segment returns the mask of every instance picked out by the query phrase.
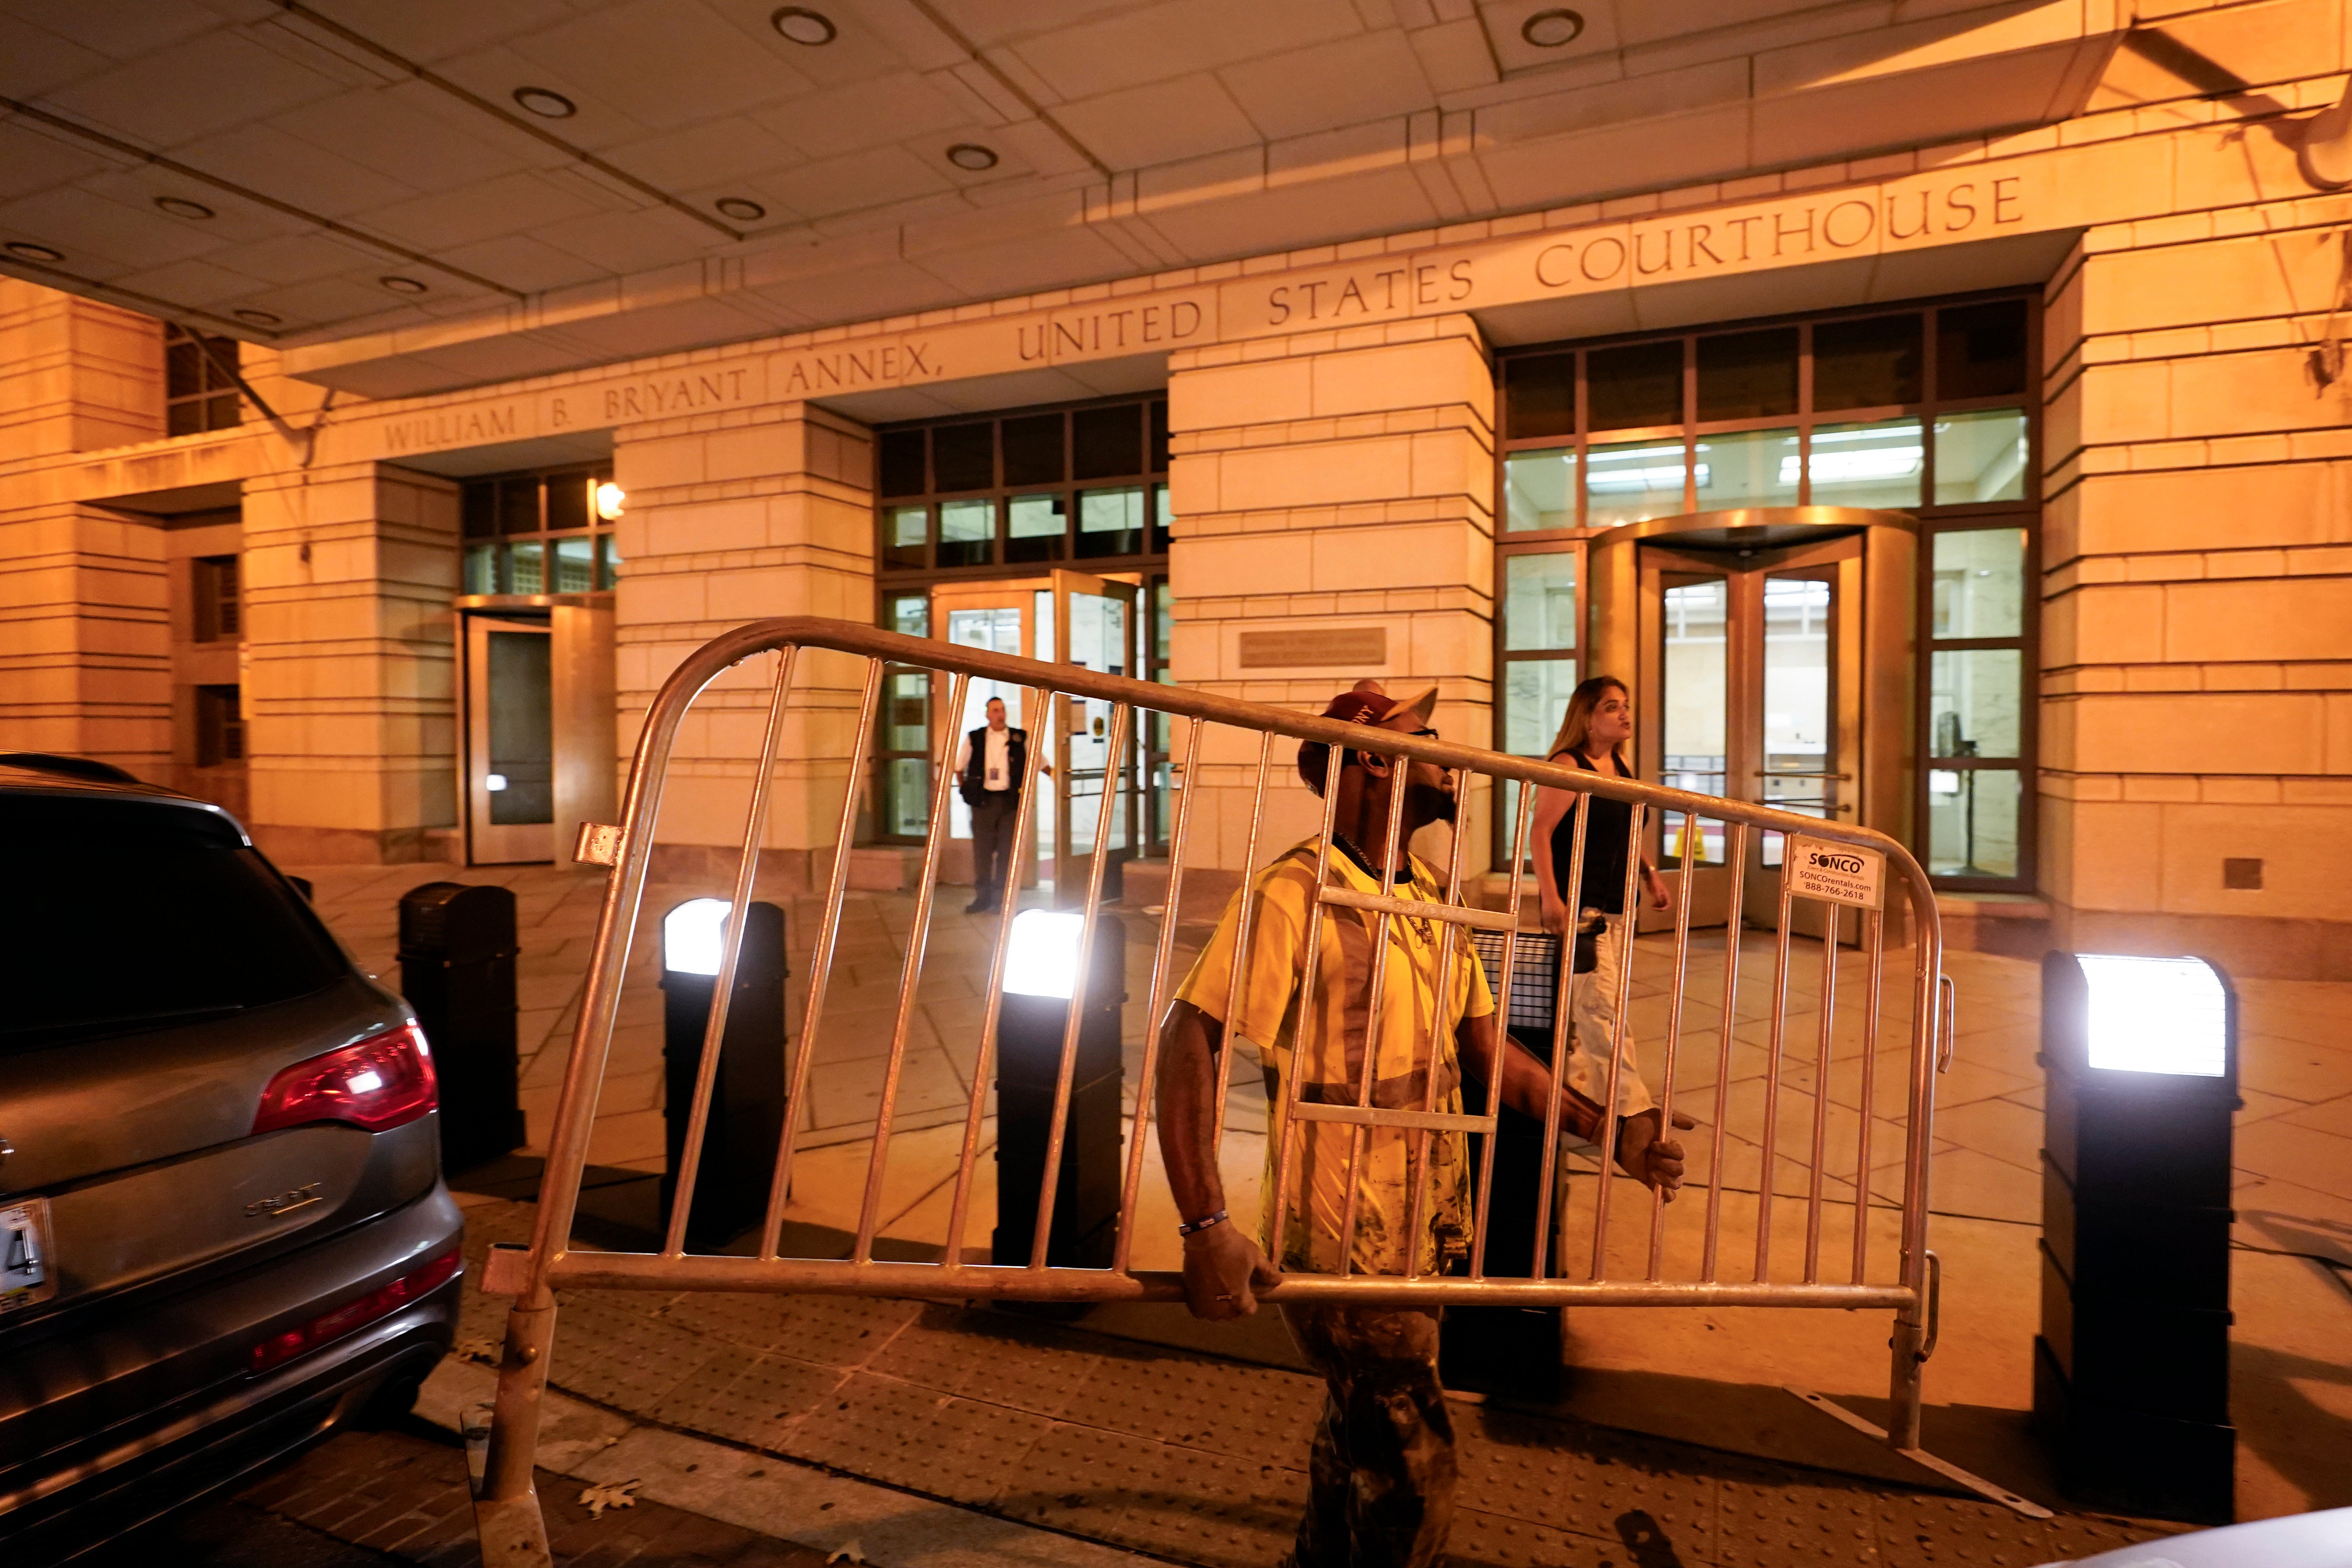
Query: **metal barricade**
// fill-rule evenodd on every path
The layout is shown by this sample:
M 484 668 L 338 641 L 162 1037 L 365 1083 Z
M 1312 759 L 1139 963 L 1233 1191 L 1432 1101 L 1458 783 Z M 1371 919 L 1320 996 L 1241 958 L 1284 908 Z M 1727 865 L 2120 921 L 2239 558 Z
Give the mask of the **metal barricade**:
M 1025 1268 L 962 1261 L 1013 921 L 999 924 L 943 1249 L 936 1264 L 875 1258 L 891 1135 L 949 822 L 958 724 L 973 678 L 1025 688 L 1042 715 L 1070 696 L 1112 702 L 1109 756 L 1125 757 L 1139 708 L 1192 725 L 1179 756 L 1200 757 L 1203 731 L 1221 725 L 1254 738 L 1255 763 L 1243 877 L 1259 868 L 1276 740 L 1323 742 L 1328 763 L 1307 950 L 1318 952 L 1329 909 L 1378 916 L 1368 1040 L 1378 1038 L 1391 923 L 1401 917 L 1441 922 L 1440 971 L 1468 952 L 1465 931 L 1500 934 L 1498 1020 L 1507 1019 L 1536 790 L 1517 789 L 1506 910 L 1474 908 L 1464 900 L 1465 831 L 1454 831 L 1442 902 L 1359 893 L 1328 876 L 1343 750 L 1418 761 L 1490 781 L 1609 796 L 1631 805 L 1624 908 L 1632 911 L 1645 827 L 1658 812 L 1725 824 L 1730 886 L 1711 1089 L 1701 1103 L 1709 1153 L 1696 1268 L 1668 1278 L 1664 1194 L 1648 1189 L 1646 1266 L 1629 1278 L 1610 1269 L 1610 1163 L 1591 1184 L 1591 1250 L 1581 1278 L 1548 1278 L 1540 1249 L 1532 1278 L 1486 1278 L 1484 1233 L 1495 1142 L 1474 1175 L 1475 1215 L 1467 1274 L 1350 1272 L 1344 1245 L 1339 1274 L 1286 1273 L 1264 1299 L 1402 1304 L 1754 1306 L 1893 1310 L 1890 1425 L 1884 1430 L 1812 1394 L 1809 1401 L 1953 1483 L 2032 1514 L 2042 1510 L 1920 1448 L 1921 1366 L 1934 1348 L 1938 1277 L 1927 1236 L 1932 1082 L 1950 1042 L 1937 909 L 1925 872 L 1902 845 L 1874 830 L 1187 689 L 968 648 L 836 621 L 798 616 L 754 623 L 712 640 L 683 660 L 655 698 L 634 757 L 622 825 L 583 827 L 583 858 L 612 867 L 555 1118 L 531 1244 L 494 1250 L 482 1288 L 512 1298 L 477 1514 L 487 1564 L 549 1563 L 532 1479 L 539 1404 L 549 1375 L 560 1287 L 807 1293 L 1060 1302 L 1181 1300 L 1181 1274 L 1130 1266 L 1161 1022 L 1168 1009 L 1195 786 L 1177 790 L 1167 893 L 1152 964 L 1139 1103 L 1125 1148 L 1115 1257 L 1109 1268 L 1051 1268 L 1046 1258 L 1082 1008 L 1070 1007 L 1032 1254 Z M 935 731 L 930 814 L 852 1253 L 845 1260 L 779 1256 L 799 1117 L 787 1118 L 754 1255 L 688 1254 L 685 1233 L 741 933 L 730 922 L 665 1243 L 658 1253 L 572 1250 L 571 1232 L 676 737 L 690 705 L 725 671 L 766 654 L 775 658 L 734 888 L 734 908 L 750 903 L 800 663 L 817 648 L 864 659 L 865 672 L 844 798 L 797 1034 L 788 1047 L 789 1104 L 803 1105 L 823 1035 L 866 760 L 873 751 L 886 666 L 944 677 L 945 699 Z M 1884 1279 L 1869 1271 L 1873 1121 L 1888 924 L 1884 907 L 1860 908 L 1859 1131 L 1850 1168 L 1853 1220 L 1849 1257 L 1823 1258 L 1830 1110 L 1839 971 L 1836 906 L 1821 947 L 1819 1019 L 1803 1058 L 1787 1029 L 1798 879 L 1783 866 L 1772 947 L 1754 1250 L 1735 1266 L 1722 1246 L 1727 1123 L 1740 997 L 1741 900 L 1753 836 L 1771 832 L 1877 864 L 1908 906 L 1910 952 L 1899 1255 Z M 1276 1194 L 1286 1190 L 1297 1126 L 1314 1120 L 1351 1125 L 1351 1169 L 1375 1128 L 1410 1132 L 1423 1150 L 1436 1131 L 1493 1131 L 1499 1081 L 1482 1117 L 1437 1110 L 1434 1070 L 1422 1110 L 1375 1108 L 1370 1048 L 1355 1104 L 1300 1101 L 1286 1080 L 1268 1120 Z M 1801 1279 L 1770 1278 L 1780 1092 L 1790 1069 L 1811 1073 L 1814 1113 L 1799 1161 L 1804 1173 Z M 1692 959 L 1691 898 L 1676 900 L 1659 1093 L 1671 1123 Z M 1072 996 L 1085 995 L 1118 791 L 1099 790 Z M 1563 1102 L 1555 1075 L 1547 1120 L 1538 1236 L 1551 1235 Z M 1611 1040 L 1598 1148 L 1615 1150 L 1622 1052 Z M 1612 973 L 1621 1039 L 1630 1008 L 1634 942 L 1624 941 Z M 1387 864 L 1396 865 L 1408 768 L 1391 767 Z M 1560 963 L 1552 1059 L 1566 1060 L 1570 965 Z M 1220 1054 L 1213 1122 L 1223 1142 L 1234 1052 Z M 1034 809 L 1018 814 L 1011 865 L 1030 855 Z M 1029 747 L 1024 800 L 1034 803 L 1045 744 Z M 1235 952 L 1250 952 L 1254 900 L 1242 899 Z M 1427 1222 L 1426 1158 L 1407 1233 Z M 1580 869 L 1589 813 L 1577 813 L 1571 865 Z M 1021 876 L 1005 877 L 1004 914 L 1017 907 Z M 1355 1229 L 1353 1178 L 1342 1236 Z M 1582 906 L 1573 881 L 1561 901 Z

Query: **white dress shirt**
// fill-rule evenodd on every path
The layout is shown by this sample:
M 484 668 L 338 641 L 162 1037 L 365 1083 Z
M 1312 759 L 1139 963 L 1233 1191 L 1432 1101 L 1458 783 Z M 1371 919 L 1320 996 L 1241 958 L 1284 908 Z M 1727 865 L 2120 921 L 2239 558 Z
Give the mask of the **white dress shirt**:
M 985 730 L 982 788 L 989 791 L 1004 791 L 1015 788 L 1017 784 L 1011 776 L 1009 759 L 1010 728 L 1001 729 L 991 727 Z M 968 773 L 971 759 L 970 736 L 961 742 L 955 770 L 959 777 Z

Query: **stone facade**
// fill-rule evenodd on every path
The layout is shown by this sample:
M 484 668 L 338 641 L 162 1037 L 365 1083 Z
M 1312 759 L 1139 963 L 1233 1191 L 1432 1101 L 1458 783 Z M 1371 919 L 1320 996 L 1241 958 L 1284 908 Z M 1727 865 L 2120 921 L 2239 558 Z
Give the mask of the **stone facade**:
M 1494 710 L 1496 347 L 2037 283 L 2045 289 L 2038 891 L 2047 917 L 1955 920 L 2003 942 L 2207 952 L 2243 974 L 2352 976 L 2352 447 L 2340 318 L 2352 302 L 2352 195 L 2315 187 L 2297 160 L 2302 126 L 2344 88 L 2344 19 L 2335 0 L 2283 0 L 2184 16 L 2173 31 L 2265 87 L 2235 96 L 2182 97 L 2147 58 L 2118 53 L 2083 113 L 2049 128 L 1364 239 L 413 398 L 332 401 L 255 366 L 294 424 L 160 441 L 159 334 L 140 317 L 0 280 L 0 745 L 80 752 L 159 771 L 173 752 L 164 550 L 152 518 L 233 489 L 243 496 L 252 822 L 287 860 L 415 858 L 454 821 L 456 475 L 558 442 L 604 443 L 624 490 L 615 682 L 622 746 L 685 649 L 744 619 L 793 613 L 873 619 L 872 421 L 1071 397 L 1080 374 L 1168 390 L 1171 427 L 1173 676 L 1207 690 L 1306 706 L 1360 676 L 1439 687 L 1446 735 L 1486 740 Z M 723 678 L 680 739 L 662 837 L 688 860 L 738 837 L 768 672 L 750 667 Z M 793 721 L 767 844 L 790 882 L 816 873 L 838 817 L 857 686 L 843 661 L 809 658 L 795 676 L 820 701 Z M 1220 735 L 1201 759 L 1200 863 L 1239 869 L 1252 750 Z M 1346 666 L 1288 663 L 1307 631 L 1355 637 Z M 1265 829 L 1269 843 L 1305 829 L 1313 803 L 1286 782 Z M 1473 802 L 1472 869 L 1489 842 Z
M 1475 322 L 1461 317 L 1306 333 L 1171 356 L 1171 500 L 1179 521 L 1171 542 L 1172 673 L 1181 683 L 1250 700 L 1316 709 L 1359 678 L 1378 678 L 1391 692 L 1438 686 L 1442 730 L 1483 740 L 1492 723 L 1495 464 L 1493 369 Z M 1221 726 L 1209 731 L 1195 779 L 1211 792 L 1194 805 L 1192 859 L 1202 867 L 1244 870 L 1258 748 L 1244 734 Z M 1277 746 L 1260 857 L 1319 827 L 1318 804 L 1300 784 L 1287 747 Z M 1465 874 L 1484 870 L 1484 792 L 1468 810 Z M 1310 641 L 1359 652 L 1346 665 L 1313 665 Z
M 625 426 L 614 435 L 614 475 L 630 498 L 616 536 L 625 569 L 615 594 L 616 687 L 622 734 L 632 742 L 661 683 L 693 647 L 749 620 L 809 615 L 870 623 L 874 615 L 873 458 L 865 427 L 809 403 L 794 403 Z M 661 839 L 676 868 L 701 868 L 723 881 L 740 841 L 773 679 L 773 660 L 759 659 L 721 676 L 690 718 L 672 753 L 677 762 L 665 796 Z M 814 851 L 830 859 L 863 680 L 855 660 L 814 652 L 799 659 L 762 858 L 782 888 L 806 888 Z
M 450 605 L 457 587 L 457 489 L 446 479 L 386 465 L 358 464 L 256 478 L 243 488 L 250 810 L 257 841 L 287 863 L 425 859 L 429 833 L 455 826 L 455 616 Z

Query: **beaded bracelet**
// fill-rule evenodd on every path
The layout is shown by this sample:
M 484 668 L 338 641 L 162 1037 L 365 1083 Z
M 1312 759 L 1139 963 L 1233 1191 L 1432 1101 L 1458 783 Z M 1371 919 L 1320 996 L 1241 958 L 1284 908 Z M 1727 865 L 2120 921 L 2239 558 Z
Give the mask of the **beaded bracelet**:
M 1180 1237 L 1187 1237 L 1207 1229 L 1227 1220 L 1229 1216 L 1227 1210 L 1220 1210 L 1196 1221 L 1181 1223 L 1178 1227 Z

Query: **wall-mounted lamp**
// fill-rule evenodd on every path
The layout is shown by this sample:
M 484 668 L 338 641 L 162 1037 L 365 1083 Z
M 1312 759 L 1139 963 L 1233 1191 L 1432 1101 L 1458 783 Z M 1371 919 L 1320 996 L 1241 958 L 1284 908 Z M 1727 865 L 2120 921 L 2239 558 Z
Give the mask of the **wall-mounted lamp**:
M 616 521 L 624 515 L 626 498 L 625 492 L 617 485 L 609 480 L 597 485 L 594 493 L 595 509 L 599 519 L 608 521 Z

